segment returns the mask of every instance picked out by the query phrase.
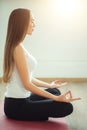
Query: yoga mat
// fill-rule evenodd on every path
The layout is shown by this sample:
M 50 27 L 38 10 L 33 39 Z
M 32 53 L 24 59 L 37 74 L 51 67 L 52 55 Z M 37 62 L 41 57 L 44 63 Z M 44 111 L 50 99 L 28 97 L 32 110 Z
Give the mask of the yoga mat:
M 3 109 L 3 102 L 0 102 L 0 130 L 68 130 L 68 128 L 65 118 L 49 118 L 49 120 L 45 122 L 43 121 L 39 122 L 41 121 L 19 121 L 8 119 L 5 115 Z

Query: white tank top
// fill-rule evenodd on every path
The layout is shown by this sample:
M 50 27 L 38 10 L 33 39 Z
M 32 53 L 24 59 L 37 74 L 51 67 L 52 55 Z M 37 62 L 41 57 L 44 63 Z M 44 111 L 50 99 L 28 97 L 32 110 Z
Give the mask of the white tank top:
M 12 75 L 9 82 L 7 84 L 6 88 L 5 97 L 18 98 L 25 98 L 30 96 L 30 91 L 26 90 L 20 78 L 16 65 L 15 64 Z M 32 80 L 34 69 L 36 68 L 37 62 L 35 58 L 29 53 L 28 52 L 24 47 L 25 53 L 29 67 L 30 79 L 31 80 Z

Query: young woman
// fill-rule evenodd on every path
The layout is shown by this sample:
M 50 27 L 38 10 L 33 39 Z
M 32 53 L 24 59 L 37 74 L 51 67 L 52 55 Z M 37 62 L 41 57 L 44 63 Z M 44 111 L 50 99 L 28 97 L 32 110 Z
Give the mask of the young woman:
M 67 93 L 61 94 L 61 93 L 57 88 L 62 86 L 63 84 L 60 82 L 56 80 L 51 83 L 47 83 L 34 78 L 33 76 L 33 72 L 35 68 L 37 63 L 35 58 L 25 49 L 22 42 L 24 39 L 26 35 L 31 35 L 33 31 L 35 26 L 34 19 L 30 10 L 21 8 L 20 8 L 13 10 L 9 17 L 7 33 L 5 48 L 4 53 L 3 82 L 7 83 L 5 95 L 4 106 L 4 111 L 7 117 L 12 119 L 19 120 L 48 120 L 48 117 L 63 117 L 68 115 L 72 113 L 73 109 L 73 107 L 71 103 L 70 102 L 74 100 L 78 100 L 81 98 L 74 98 L 73 100 L 72 96 L 71 91 L 65 92 Z M 40 89 L 40 87 L 43 87 L 48 89 Z

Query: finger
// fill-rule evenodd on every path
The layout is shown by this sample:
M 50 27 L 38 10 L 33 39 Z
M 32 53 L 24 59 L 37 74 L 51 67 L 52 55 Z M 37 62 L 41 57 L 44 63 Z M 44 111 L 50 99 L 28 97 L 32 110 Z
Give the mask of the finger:
M 66 83 L 57 83 L 59 84 L 55 83 L 57 86 L 58 87 L 62 87 L 66 85 L 68 84 Z
M 65 97 L 67 99 L 72 99 L 72 95 L 71 91 L 67 91 L 69 92 L 66 92 Z
M 55 80 L 54 83 L 55 83 L 58 84 L 56 83 L 60 84 L 63 83 L 59 80 Z
M 69 94 L 71 99 L 72 99 L 72 94 L 70 90 Z
M 67 82 L 63 82 L 62 81 L 61 86 L 64 86 L 68 84 Z
M 72 101 L 81 100 L 81 98 L 74 98 L 72 99 L 70 100 Z
M 71 93 L 70 89 L 69 91 L 67 91 L 64 95 L 66 96 Z

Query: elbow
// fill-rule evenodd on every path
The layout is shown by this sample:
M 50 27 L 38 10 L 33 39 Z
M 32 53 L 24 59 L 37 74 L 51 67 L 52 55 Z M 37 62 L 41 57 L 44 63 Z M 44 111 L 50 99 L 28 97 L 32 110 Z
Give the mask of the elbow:
M 28 82 L 24 82 L 23 84 L 25 89 L 29 91 L 32 85 L 30 81 Z

